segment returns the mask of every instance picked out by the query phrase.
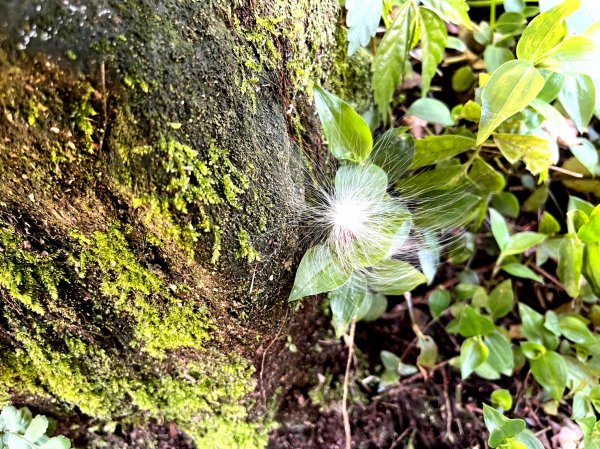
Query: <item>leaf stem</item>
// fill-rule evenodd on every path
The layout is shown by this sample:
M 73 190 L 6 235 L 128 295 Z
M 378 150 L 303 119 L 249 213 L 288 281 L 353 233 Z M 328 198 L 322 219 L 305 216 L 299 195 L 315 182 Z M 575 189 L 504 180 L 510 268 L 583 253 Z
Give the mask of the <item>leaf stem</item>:
M 496 23 L 496 1 L 498 0 L 491 0 L 490 5 L 490 42 L 493 46 L 494 40 L 494 31 Z

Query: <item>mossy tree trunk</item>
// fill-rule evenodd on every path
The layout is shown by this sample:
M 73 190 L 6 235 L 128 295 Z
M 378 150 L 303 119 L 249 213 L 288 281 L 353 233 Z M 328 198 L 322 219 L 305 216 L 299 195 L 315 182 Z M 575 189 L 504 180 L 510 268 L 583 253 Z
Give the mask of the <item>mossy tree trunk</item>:
M 265 425 L 253 412 L 249 396 L 255 387 L 255 348 L 272 338 L 283 312 L 299 238 L 294 224 L 303 201 L 303 175 L 295 132 L 307 125 L 301 117 L 303 93 L 311 78 L 320 79 L 333 68 L 338 0 L 259 0 L 237 3 L 203 0 L 5 0 L 0 3 L 0 281 L 1 332 L 0 401 L 28 404 L 66 419 L 71 414 L 133 423 L 149 418 L 176 422 L 202 448 L 251 448 L 265 446 Z

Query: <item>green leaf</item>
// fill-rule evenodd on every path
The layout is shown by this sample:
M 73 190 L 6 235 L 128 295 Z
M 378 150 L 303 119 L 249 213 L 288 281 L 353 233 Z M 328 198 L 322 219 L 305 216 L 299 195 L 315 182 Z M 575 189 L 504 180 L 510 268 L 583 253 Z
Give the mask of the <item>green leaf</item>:
M 568 204 L 568 211 L 578 210 L 584 213 L 588 216 L 590 216 L 594 209 L 594 205 L 580 198 L 574 196 L 570 196 Z
M 442 287 L 437 289 L 429 295 L 428 302 L 431 315 L 435 319 L 439 318 L 447 309 L 450 305 L 451 299 L 450 293 Z
M 492 196 L 491 206 L 503 215 L 513 218 L 517 218 L 519 216 L 520 208 L 519 202 L 516 196 L 512 193 L 503 191 L 497 193 Z
M 31 412 L 25 407 L 18 410 L 12 405 L 4 406 L 0 415 L 5 425 L 9 432 L 16 433 L 24 433 L 28 426 L 32 418 Z
M 395 20 L 385 34 L 379 45 L 372 64 L 373 76 L 372 88 L 374 92 L 374 96 L 380 117 L 385 121 L 387 121 L 389 103 L 405 72 L 409 52 L 416 43 L 414 39 L 416 24 L 414 18 L 415 14 L 412 8 L 412 2 L 405 2 L 398 10 Z
M 526 449 L 545 449 L 544 447 L 537 437 L 530 430 L 526 429 L 520 433 L 516 437 L 516 439 L 524 444 Z
M 560 43 L 566 33 L 563 24 L 564 19 L 573 13 L 580 5 L 579 0 L 568 0 L 553 8 L 539 15 L 532 20 L 524 31 L 517 45 L 517 58 L 526 60 L 536 63 L 543 57 L 545 53 L 552 49 Z
M 600 242 L 596 242 L 594 243 L 589 243 L 585 245 L 584 254 L 583 274 L 596 296 L 600 297 L 600 269 L 597 268 L 600 267 Z
M 543 278 L 538 275 L 534 272 L 528 267 L 522 264 L 518 263 L 508 263 L 501 266 L 502 270 L 514 276 L 525 279 L 529 279 L 543 284 L 544 282 Z
M 581 75 L 600 76 L 600 69 L 597 68 L 597 62 L 600 54 L 594 41 L 589 38 L 582 36 L 570 36 L 565 39 L 557 46 L 542 56 L 541 67 L 566 75 Z
M 457 135 L 440 135 L 436 136 L 429 136 L 415 141 L 415 155 L 411 167 L 413 169 L 435 164 L 443 160 L 449 159 L 474 147 L 476 141 L 468 137 Z
M 452 77 L 452 87 L 454 91 L 459 92 L 465 92 L 471 88 L 475 81 L 475 77 L 473 71 L 470 66 L 463 66 L 454 73 Z
M 380 351 L 380 356 L 384 369 L 387 371 L 397 372 L 400 365 L 402 363 L 400 358 L 393 353 L 385 350 Z
M 420 28 L 422 55 L 422 67 L 421 71 L 422 83 L 422 96 L 425 97 L 429 90 L 433 78 L 436 72 L 438 64 L 442 61 L 448 37 L 446 27 L 444 23 L 436 13 L 426 8 L 420 7 Z
M 424 275 L 408 263 L 400 260 L 390 259 L 384 261 L 373 268 L 369 274 L 369 285 L 381 294 L 390 295 L 402 295 L 410 291 L 421 284 L 426 283 L 427 279 Z
M 498 193 L 504 189 L 506 185 L 505 176 L 495 170 L 491 166 L 481 159 L 477 158 L 472 165 L 472 167 L 468 174 L 469 177 L 473 182 L 481 191 L 484 194 Z
M 569 147 L 570 151 L 583 166 L 591 173 L 600 173 L 599 156 L 598 152 L 593 144 L 588 139 L 578 138 L 576 144 Z
M 372 296 L 367 289 L 367 284 L 363 275 L 353 275 L 345 284 L 329 293 L 330 305 L 332 313 L 332 323 L 334 327 L 337 339 L 346 331 L 353 320 L 359 320 L 370 310 Z
M 544 345 L 547 349 L 555 349 L 558 345 L 558 339 L 553 333 L 544 327 L 544 316 L 540 314 L 525 304 L 520 302 L 519 301 L 518 308 L 522 323 L 522 327 L 523 335 L 530 341 Z
M 484 58 L 484 62 L 486 69 L 487 73 L 492 73 L 505 63 L 509 61 L 514 60 L 514 56 L 510 50 L 504 47 L 499 47 L 491 45 L 488 45 L 485 49 L 483 54 Z
M 594 208 L 591 214 L 590 219 L 587 223 L 583 224 L 578 230 L 577 234 L 579 238 L 583 241 L 587 243 L 592 243 L 600 241 L 600 204 Z
M 566 76 L 564 85 L 558 96 L 560 102 L 577 127 L 580 132 L 585 132 L 594 112 L 595 98 L 595 89 L 593 81 L 590 77 L 583 75 L 577 76 Z
M 411 105 L 407 111 L 407 115 L 411 115 L 431 123 L 439 124 L 445 126 L 450 126 L 454 125 L 454 121 L 446 104 L 439 100 L 432 98 L 422 98 L 417 100 Z
M 387 175 L 383 169 L 373 164 L 365 165 L 346 165 L 339 168 L 336 173 L 335 180 L 335 191 L 336 201 L 343 201 L 347 199 L 357 199 L 367 201 L 380 201 L 385 196 L 388 185 L 388 180 Z
M 373 140 L 369 127 L 362 117 L 349 105 L 341 99 L 315 85 L 315 102 L 325 136 L 328 142 L 330 151 L 338 159 L 342 160 L 346 159 L 355 162 L 362 162 L 368 157 L 372 150 Z
M 58 436 L 56 437 L 50 438 L 47 442 L 41 445 L 39 449 L 71 449 L 71 444 L 70 440 L 63 436 Z
M 580 281 L 582 272 L 584 245 L 579 239 L 568 236 L 562 239 L 559 248 L 559 261 L 557 269 L 558 276 L 563 284 L 568 295 L 574 298 L 579 297 L 580 287 Z
M 423 242 L 418 251 L 419 264 L 422 272 L 425 276 L 429 285 L 433 282 L 440 260 L 441 247 L 439 241 L 433 233 L 425 232 L 423 236 Z
M 568 375 L 568 367 L 564 358 L 554 351 L 546 351 L 542 356 L 530 361 L 531 372 L 536 381 L 548 391 L 553 399 L 557 400 L 561 400 L 566 386 Z
M 597 339 L 595 335 L 590 331 L 585 323 L 580 319 L 574 316 L 566 316 L 561 319 L 560 320 L 559 324 L 561 332 L 566 338 L 575 343 L 587 345 L 596 343 Z
M 546 348 L 542 345 L 538 343 L 529 341 L 525 341 L 520 343 L 522 353 L 529 359 L 536 359 L 545 354 Z
M 390 181 L 398 180 L 408 170 L 412 163 L 415 156 L 415 141 L 412 135 L 408 134 L 397 128 L 392 128 L 379 137 L 376 142 L 372 153 L 370 159 L 374 164 L 382 168 L 388 175 Z
M 493 406 L 499 408 L 503 410 L 511 410 L 513 401 L 512 397 L 509 391 L 505 389 L 498 389 L 493 391 L 490 397 Z
M 374 321 L 382 317 L 386 310 L 388 305 L 387 299 L 384 295 L 373 293 L 369 293 L 371 296 L 371 305 L 369 309 L 366 313 L 361 319 L 363 321 Z
M 491 227 L 492 233 L 498 245 L 501 250 L 505 247 L 510 237 L 510 233 L 507 224 L 505 220 L 500 213 L 495 210 L 491 208 L 489 210 Z
M 520 60 L 506 62 L 493 73 L 481 92 L 482 114 L 476 144 L 479 145 L 483 144 L 496 128 L 511 116 L 525 109 L 541 90 L 544 84 L 544 78 L 531 62 Z
M 368 45 L 372 37 L 375 36 L 381 17 L 383 10 L 383 2 L 380 0 L 346 0 L 345 7 L 348 11 L 346 18 L 346 24 L 348 27 L 348 56 L 354 54 L 360 47 Z
M 512 310 L 514 301 L 514 296 L 512 288 L 512 281 L 508 279 L 499 284 L 490 294 L 486 304 L 486 308 L 490 313 L 494 321 L 508 314 Z
M 504 0 L 503 2 L 505 11 L 513 12 L 517 12 L 521 13 L 525 7 L 525 0 Z
M 428 368 L 433 368 L 437 362 L 438 349 L 436 343 L 430 336 L 426 335 L 418 335 L 417 345 L 420 350 L 419 356 L 417 358 L 417 364 L 423 367 Z
M 555 143 L 542 137 L 535 135 L 501 134 L 494 134 L 494 141 L 503 155 L 511 164 L 521 159 L 525 162 L 527 170 L 534 175 L 543 174 L 547 173 L 548 167 L 558 161 L 558 150 Z
M 44 436 L 48 427 L 48 420 L 44 415 L 39 415 L 33 418 L 26 430 L 24 436 L 29 441 L 34 443 Z
M 486 361 L 489 355 L 489 350 L 480 337 L 471 337 L 466 339 L 461 346 L 460 353 L 460 360 L 461 378 L 466 379 L 475 369 Z
M 483 404 L 483 408 L 484 422 L 490 433 L 488 443 L 491 448 L 495 448 L 509 438 L 519 434 L 525 429 L 526 425 L 524 421 L 519 419 L 510 419 L 505 417 L 498 411 L 486 404 Z
M 463 337 L 471 337 L 489 334 L 495 331 L 495 327 L 493 321 L 488 318 L 469 305 L 464 305 L 459 316 L 458 331 Z
M 502 250 L 502 254 L 505 256 L 519 254 L 540 243 L 546 238 L 546 235 L 535 232 L 522 232 L 510 236 Z
M 539 232 L 549 235 L 554 234 L 560 232 L 561 227 L 557 220 L 548 211 L 544 211 L 540 220 L 539 225 Z
M 565 81 L 565 77 L 561 74 L 547 70 L 543 69 L 541 72 L 545 79 L 545 84 L 543 89 L 538 95 L 537 99 L 544 102 L 548 104 L 553 102 L 557 97 L 564 85 Z M 545 117 L 549 120 L 552 118 L 547 116 Z
M 492 333 L 484 336 L 483 340 L 489 350 L 489 355 L 486 363 L 490 365 L 495 370 L 503 375 L 510 376 L 514 367 L 514 357 L 511 344 L 507 337 L 498 331 L 496 330 Z
M 301 261 L 297 270 L 293 289 L 288 300 L 294 301 L 306 296 L 313 295 L 334 290 L 344 284 L 350 277 L 352 273 L 351 269 L 340 263 L 332 254 L 330 249 L 324 245 L 316 245 L 308 250 Z
M 523 31 L 527 22 L 526 18 L 522 14 L 518 12 L 513 12 L 509 11 L 502 14 L 498 19 L 496 23 L 496 29 L 499 33 L 509 35 L 517 35 Z
M 473 28 L 468 13 L 469 8 L 465 0 L 423 0 L 422 3 L 426 6 L 433 10 L 445 21 L 465 26 L 468 30 Z

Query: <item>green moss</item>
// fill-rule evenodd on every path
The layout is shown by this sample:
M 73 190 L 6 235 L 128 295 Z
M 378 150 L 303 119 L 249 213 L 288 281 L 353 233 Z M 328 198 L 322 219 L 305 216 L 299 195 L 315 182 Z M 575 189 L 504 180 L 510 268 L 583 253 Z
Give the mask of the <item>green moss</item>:
M 211 262 L 216 263 L 221 253 L 222 226 L 214 220 L 210 207 L 228 205 L 241 210 L 240 196 L 246 192 L 249 186 L 249 180 L 231 161 L 227 150 L 219 147 L 214 140 L 209 140 L 207 155 L 203 159 L 198 151 L 187 145 L 172 139 L 163 138 L 157 144 L 133 147 L 122 146 L 118 149 L 123 162 L 117 177 L 120 181 L 134 191 L 133 207 L 142 209 L 145 213 L 145 223 L 155 230 L 154 234 L 164 241 L 173 241 L 193 258 L 195 245 L 204 233 L 214 233 L 214 239 Z M 146 167 L 151 160 L 151 168 Z
M 260 261 L 261 257 L 260 253 L 254 248 L 251 242 L 249 233 L 245 229 L 241 229 L 238 234 L 238 242 L 240 247 L 236 253 L 236 257 L 241 258 L 246 258 L 249 264 L 255 261 Z
M 130 314 L 136 320 L 135 333 L 147 353 L 156 358 L 163 358 L 167 351 L 185 347 L 202 349 L 202 343 L 208 339 L 211 325 L 203 309 L 190 302 L 185 303 L 171 294 L 171 290 L 176 290 L 176 286 L 167 287 L 162 279 L 139 263 L 127 243 L 124 236 L 117 228 L 113 227 L 106 233 L 96 232 L 92 239 L 79 234 L 75 234 L 83 247 L 77 263 L 81 277 L 85 275 L 90 266 L 95 273 L 101 273 L 101 292 L 115 300 L 116 307 L 119 312 Z M 168 311 L 161 313 L 160 309 L 166 306 Z
M 9 228 L 0 230 L 0 286 L 6 288 L 14 299 L 18 300 L 33 311 L 41 315 L 45 314 L 45 309 L 42 304 L 39 297 L 44 294 L 55 300 L 58 298 L 58 285 L 64 275 L 55 268 L 51 256 L 42 256 L 23 250 L 24 241 L 15 234 L 14 230 Z
M 93 123 L 95 121 L 94 117 L 98 115 L 97 111 L 93 107 L 90 101 L 90 97 L 95 91 L 90 87 L 78 106 L 71 114 L 71 118 L 75 131 L 80 132 L 84 138 L 86 146 L 85 150 L 89 152 L 93 152 L 93 138 L 96 129 Z

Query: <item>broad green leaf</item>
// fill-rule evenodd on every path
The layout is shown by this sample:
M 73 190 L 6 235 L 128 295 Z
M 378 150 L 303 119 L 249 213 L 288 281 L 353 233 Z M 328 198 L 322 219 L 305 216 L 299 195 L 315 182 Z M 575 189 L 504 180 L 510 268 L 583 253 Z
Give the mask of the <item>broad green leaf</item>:
M 405 70 L 409 52 L 415 44 L 414 40 L 415 28 L 415 13 L 412 7 L 412 2 L 405 2 L 399 9 L 392 25 L 386 32 L 379 45 L 372 64 L 373 77 L 372 88 L 374 92 L 374 96 L 380 117 L 387 122 L 389 104 L 392 99 L 395 90 L 400 83 Z
M 495 370 L 503 375 L 510 376 L 514 367 L 514 357 L 510 341 L 503 334 L 496 330 L 492 333 L 484 336 L 483 340 L 489 350 L 489 355 L 486 363 L 490 365 Z
M 421 37 L 422 59 L 421 78 L 422 76 L 422 96 L 425 97 L 429 90 L 433 78 L 436 72 L 437 67 L 443 58 L 448 36 L 445 24 L 436 13 L 424 7 L 420 7 L 420 33 Z
M 558 345 L 558 339 L 553 333 L 544 327 L 544 316 L 540 314 L 522 302 L 519 302 L 518 307 L 522 323 L 522 327 L 523 335 L 530 341 L 544 345 L 547 349 L 555 349 Z
M 504 0 L 503 2 L 505 11 L 514 12 L 522 12 L 525 7 L 525 0 Z
M 481 115 L 481 106 L 477 103 L 472 100 L 468 100 L 464 105 L 460 113 L 460 118 L 471 121 L 477 123 L 479 122 Z
M 542 56 L 541 67 L 566 75 L 588 75 L 593 77 L 600 76 L 600 68 L 597 67 L 598 58 L 600 54 L 596 45 L 591 39 L 584 36 L 570 36 L 565 39 L 557 46 Z
M 364 321 L 374 321 L 380 318 L 384 314 L 386 310 L 388 305 L 387 298 L 383 295 L 379 294 L 369 293 L 371 296 L 371 305 L 369 309 L 366 313 L 361 319 Z
M 520 60 L 506 62 L 493 73 L 481 92 L 482 114 L 476 144 L 479 145 L 483 144 L 496 128 L 511 116 L 525 109 L 541 90 L 544 84 L 544 78 L 531 62 Z
M 371 132 L 366 122 L 351 106 L 336 96 L 316 86 L 315 91 L 315 102 L 324 133 L 329 145 L 329 149 L 336 158 L 341 160 L 346 159 L 355 162 L 362 162 L 368 157 L 372 150 L 373 140 Z
M 561 400 L 566 386 L 568 375 L 568 367 L 564 358 L 554 351 L 546 351 L 542 356 L 530 361 L 531 372 L 536 381 L 548 391 L 553 399 L 557 400 Z
M 507 11 L 501 15 L 498 19 L 496 23 L 496 29 L 499 33 L 509 35 L 517 35 L 523 31 L 527 22 L 526 18 L 519 12 L 515 12 Z
M 473 28 L 468 13 L 469 8 L 467 4 L 466 0 L 423 0 L 422 3 L 426 6 L 433 10 L 445 21 L 465 26 L 468 30 Z
M 396 184 L 397 190 L 403 195 L 407 197 L 419 197 L 424 196 L 424 193 L 437 190 L 447 190 L 455 188 L 459 183 L 464 172 L 464 168 L 459 164 L 455 164 L 421 172 L 414 175 L 405 177 L 399 180 Z
M 534 433 L 527 429 L 516 435 L 516 439 L 525 445 L 525 448 L 521 449 L 545 449 L 540 440 L 536 437 Z
M 539 232 L 549 235 L 554 234 L 560 232 L 561 227 L 556 218 L 546 211 L 544 211 L 540 220 L 539 225 Z
M 584 344 L 584 345 L 596 343 L 597 339 L 595 335 L 590 331 L 585 323 L 580 319 L 574 316 L 566 316 L 561 319 L 560 320 L 559 324 L 561 332 L 566 338 L 575 343 Z
M 517 58 L 537 63 L 544 55 L 544 54 L 558 45 L 564 37 L 565 31 L 563 24 L 564 19 L 574 12 L 580 5 L 580 0 L 567 0 L 548 11 L 544 12 L 533 19 L 524 31 L 517 45 Z
M 463 66 L 454 73 L 452 77 L 452 87 L 454 91 L 459 92 L 465 92 L 471 88 L 475 81 L 475 76 L 471 67 L 469 66 Z
M 353 320 L 360 320 L 369 310 L 371 305 L 372 295 L 368 290 L 365 278 L 361 275 L 353 275 L 345 284 L 329 293 L 330 305 L 332 313 L 332 323 L 334 327 L 336 335 L 338 338 L 346 331 Z
M 434 164 L 446 159 L 449 159 L 474 147 L 476 141 L 468 137 L 457 135 L 440 135 L 436 136 L 429 136 L 415 141 L 415 155 L 411 167 L 413 169 L 419 168 Z
M 503 215 L 513 218 L 518 218 L 520 209 L 519 201 L 515 195 L 509 192 L 503 191 L 504 192 L 499 192 L 493 195 L 491 201 L 491 206 Z
M 574 210 L 578 210 L 584 213 L 588 216 L 590 216 L 594 209 L 594 205 L 580 198 L 574 196 L 570 196 L 567 209 L 570 211 Z
M 46 431 L 48 427 L 48 420 L 44 415 L 39 415 L 34 417 L 25 432 L 24 437 L 31 442 L 36 442 L 45 435 Z
M 488 45 L 484 51 L 484 62 L 486 69 L 487 73 L 492 73 L 505 63 L 509 61 L 514 60 L 514 56 L 510 50 L 504 47 L 499 47 L 492 45 Z
M 552 103 L 557 97 L 563 87 L 565 82 L 565 78 L 562 74 L 548 70 L 543 69 L 539 72 L 541 72 L 545 79 L 545 84 L 543 89 L 538 95 L 537 99 L 546 103 Z M 552 117 L 546 117 L 548 120 Z
M 584 254 L 583 274 L 596 296 L 600 297 L 600 242 L 593 243 L 589 243 L 585 245 Z
M 493 320 L 500 318 L 508 314 L 512 309 L 514 301 L 514 296 L 512 288 L 512 283 L 510 279 L 507 279 L 497 286 L 494 289 L 489 295 L 486 305 L 486 309 L 490 312 Z
M 506 222 L 504 218 L 501 214 L 490 207 L 489 211 L 490 217 L 490 221 L 492 233 L 498 245 L 501 250 L 505 247 L 510 237 L 510 233 Z
M 493 321 L 488 318 L 469 305 L 465 305 L 460 312 L 458 324 L 458 332 L 464 337 L 471 337 L 489 334 L 495 331 L 495 327 Z
M 385 350 L 380 352 L 380 356 L 384 369 L 388 371 L 392 371 L 397 373 L 400 365 L 402 363 L 399 357 L 393 353 Z
M 428 302 L 431 315 L 435 319 L 439 318 L 447 309 L 450 305 L 451 299 L 450 293 L 442 287 L 437 289 L 429 295 Z
M 502 254 L 506 256 L 511 255 L 520 254 L 532 247 L 542 242 L 546 237 L 546 235 L 535 232 L 522 232 L 510 236 L 502 250 Z
M 48 441 L 41 445 L 39 449 L 71 449 L 71 444 L 70 440 L 63 436 L 58 436 L 49 439 Z
M 534 272 L 528 267 L 519 263 L 508 263 L 501 266 L 502 270 L 514 276 L 535 281 L 543 284 L 544 282 L 543 278 L 538 275 Z
M 595 96 L 595 89 L 593 81 L 590 77 L 583 75 L 577 76 L 566 76 L 564 85 L 558 96 L 560 102 L 577 127 L 580 132 L 585 132 L 594 112 Z M 595 149 L 592 151 L 595 153 Z
M 510 419 L 504 416 L 500 412 L 484 403 L 483 408 L 484 422 L 490 434 L 488 441 L 490 447 L 494 448 L 504 442 L 505 440 L 518 434 L 524 430 L 526 426 L 524 420 Z
M 372 37 L 375 36 L 381 17 L 383 10 L 383 4 L 382 0 L 346 0 L 345 7 L 348 11 L 346 17 L 346 24 L 348 27 L 348 56 L 354 54 L 360 47 L 368 45 Z
M 468 174 L 469 177 L 473 182 L 481 191 L 484 194 L 498 193 L 504 189 L 506 185 L 505 177 L 480 158 L 477 158 L 473 164 L 471 169 Z
M 460 360 L 461 378 L 466 379 L 475 369 L 486 361 L 489 355 L 489 350 L 480 337 L 471 337 L 466 339 L 461 346 L 460 355 Z
M 392 128 L 377 138 L 370 159 L 374 164 L 380 167 L 387 173 L 390 180 L 395 181 L 399 179 L 408 170 L 412 163 L 415 156 L 415 141 L 412 135 L 408 134 L 397 128 Z
M 595 207 L 590 216 L 590 220 L 586 223 L 581 226 L 578 230 L 578 237 L 583 241 L 587 243 L 592 243 L 600 241 L 600 205 Z
M 416 225 L 432 231 L 440 230 L 446 230 L 451 228 L 464 226 L 473 221 L 478 211 L 478 207 L 481 203 L 481 196 L 466 192 L 462 189 L 457 188 L 448 192 L 440 191 L 429 191 L 427 195 L 419 198 L 423 210 L 413 216 Z
M 548 167 L 558 161 L 558 151 L 555 143 L 549 140 L 536 135 L 502 134 L 494 134 L 494 141 L 503 155 L 511 164 L 521 159 L 525 162 L 527 170 L 534 175 L 547 173 Z
M 308 250 L 303 257 L 297 270 L 293 289 L 288 300 L 294 301 L 306 296 L 313 295 L 334 290 L 342 285 L 349 279 L 352 272 L 351 268 L 344 265 L 337 260 L 326 245 L 316 245 Z
M 587 139 L 580 138 L 576 140 L 578 143 L 569 147 L 570 151 L 583 166 L 591 173 L 599 172 L 600 173 L 599 156 L 598 152 L 594 145 Z
M 582 272 L 584 245 L 579 239 L 567 236 L 563 238 L 559 247 L 559 261 L 557 269 L 558 276 L 563 284 L 568 295 L 574 298 L 579 297 L 580 287 L 580 281 Z
M 495 389 L 490 396 L 490 399 L 494 407 L 497 407 L 503 410 L 511 410 L 513 401 L 512 397 L 509 391 L 505 389 Z
M 407 110 L 407 115 L 415 116 L 430 123 L 439 124 L 445 126 L 450 126 L 454 125 L 454 121 L 446 104 L 439 100 L 432 98 L 422 98 L 415 101 Z
M 538 358 L 546 353 L 546 348 L 542 344 L 530 341 L 525 341 L 520 343 L 521 350 L 524 355 L 529 359 L 533 360 Z
M 408 263 L 400 260 L 390 259 L 384 261 L 373 268 L 369 273 L 369 285 L 381 294 L 390 295 L 401 295 L 410 291 L 421 284 L 426 283 L 427 279 L 424 275 Z
M 437 362 L 438 349 L 436 343 L 430 336 L 426 335 L 418 335 L 417 345 L 420 351 L 419 355 L 417 359 L 417 364 L 421 366 L 426 368 L 430 368 L 434 367 Z

